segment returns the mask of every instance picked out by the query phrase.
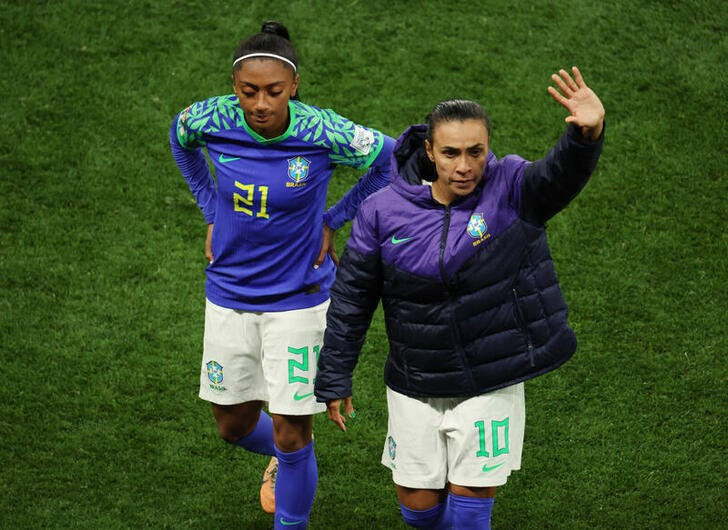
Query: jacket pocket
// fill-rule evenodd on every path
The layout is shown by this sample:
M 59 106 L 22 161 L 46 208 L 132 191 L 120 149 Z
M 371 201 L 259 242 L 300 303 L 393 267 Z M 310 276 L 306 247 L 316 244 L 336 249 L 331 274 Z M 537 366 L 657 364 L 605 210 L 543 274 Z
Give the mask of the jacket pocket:
M 534 355 L 534 347 L 530 332 L 523 312 L 520 304 L 520 300 L 516 289 L 512 287 L 512 296 L 513 300 L 514 316 L 522 334 L 525 337 L 527 345 L 527 351 L 532 368 L 536 366 Z

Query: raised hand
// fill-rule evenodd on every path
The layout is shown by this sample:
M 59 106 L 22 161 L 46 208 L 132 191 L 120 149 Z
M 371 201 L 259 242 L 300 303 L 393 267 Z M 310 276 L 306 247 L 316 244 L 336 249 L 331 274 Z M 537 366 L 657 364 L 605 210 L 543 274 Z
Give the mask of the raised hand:
M 568 110 L 570 114 L 566 117 L 565 121 L 580 127 L 584 137 L 596 141 L 602 133 L 605 114 L 605 110 L 599 98 L 585 83 L 580 72 L 577 67 L 572 67 L 573 77 L 564 69 L 559 70 L 558 74 L 554 73 L 551 77 L 559 89 L 549 86 L 548 91 L 552 98 Z

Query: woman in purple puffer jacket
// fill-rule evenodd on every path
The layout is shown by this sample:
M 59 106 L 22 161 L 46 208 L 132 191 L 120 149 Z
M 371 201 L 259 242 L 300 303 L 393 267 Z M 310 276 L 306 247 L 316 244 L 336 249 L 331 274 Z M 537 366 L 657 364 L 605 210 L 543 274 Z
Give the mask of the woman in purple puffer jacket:
M 395 176 L 390 184 L 364 201 L 359 210 L 334 283 L 315 387 L 316 399 L 327 403 L 329 417 L 345 431 L 345 417 L 339 412 L 343 399 L 346 413 L 352 413 L 352 374 L 376 305 L 382 300 L 390 348 L 385 367 L 389 419 L 382 463 L 391 468 L 405 522 L 417 528 L 488 528 L 495 490 L 520 466 L 525 419 L 523 382 L 559 367 L 576 352 L 576 337 L 567 322 L 567 310 L 547 244 L 545 223 L 576 196 L 593 172 L 602 148 L 605 108 L 574 67 L 572 76 L 564 70 L 551 76 L 558 89 L 549 86 L 550 95 L 569 111 L 566 132 L 546 156 L 533 163 L 513 154 L 498 160 L 490 150 L 490 123 L 484 110 L 473 101 L 451 100 L 436 104 L 425 124 L 411 127 L 399 138 L 394 151 Z

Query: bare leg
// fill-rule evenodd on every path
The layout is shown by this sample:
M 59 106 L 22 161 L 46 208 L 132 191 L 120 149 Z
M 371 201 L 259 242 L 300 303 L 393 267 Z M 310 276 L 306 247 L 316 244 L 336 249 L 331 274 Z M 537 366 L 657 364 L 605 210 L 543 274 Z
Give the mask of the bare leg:
M 235 443 L 242 438 L 250 433 L 255 427 L 258 421 L 263 402 L 259 401 L 252 401 L 234 405 L 221 405 L 212 403 L 212 411 L 217 423 L 218 430 L 221 437 L 229 443 Z
M 287 452 L 294 452 L 306 446 L 311 442 L 312 436 L 312 426 L 313 420 L 312 416 L 298 416 L 273 414 L 274 432 L 274 440 L 277 448 L 282 451 Z
M 465 497 L 492 498 L 495 498 L 497 487 L 471 487 L 452 484 L 450 486 L 450 490 L 453 494 Z
M 447 521 L 447 515 L 446 490 L 408 488 L 403 486 L 397 485 L 397 492 L 401 507 L 400 510 L 403 518 L 406 524 L 413 527 L 420 528 L 437 529 L 450 527 Z
M 255 430 L 260 418 L 263 401 L 251 401 L 245 403 L 233 405 L 226 405 L 212 404 L 212 409 L 220 435 L 225 441 L 242 447 L 247 450 L 263 454 L 274 455 L 274 450 L 272 440 L 265 436 L 245 443 L 241 443 L 243 439 L 247 437 Z M 273 455 L 263 475 L 263 481 L 260 492 L 261 506 L 266 513 L 273 513 L 275 509 L 275 479 L 278 463 L 277 459 Z
M 426 510 L 432 508 L 445 501 L 447 493 L 445 489 L 440 490 L 428 489 L 417 489 L 396 485 L 399 502 L 406 507 L 413 510 Z

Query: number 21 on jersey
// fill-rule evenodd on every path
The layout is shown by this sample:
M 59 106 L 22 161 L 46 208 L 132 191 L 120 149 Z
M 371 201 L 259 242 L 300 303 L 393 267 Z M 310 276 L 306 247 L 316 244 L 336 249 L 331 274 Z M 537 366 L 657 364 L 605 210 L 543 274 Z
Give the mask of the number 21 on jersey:
M 250 216 L 267 219 L 270 217 L 267 211 L 268 186 L 257 186 L 257 194 L 255 184 L 244 184 L 235 180 L 235 187 L 242 191 L 242 194 L 238 193 L 233 193 L 234 211 L 241 212 Z

